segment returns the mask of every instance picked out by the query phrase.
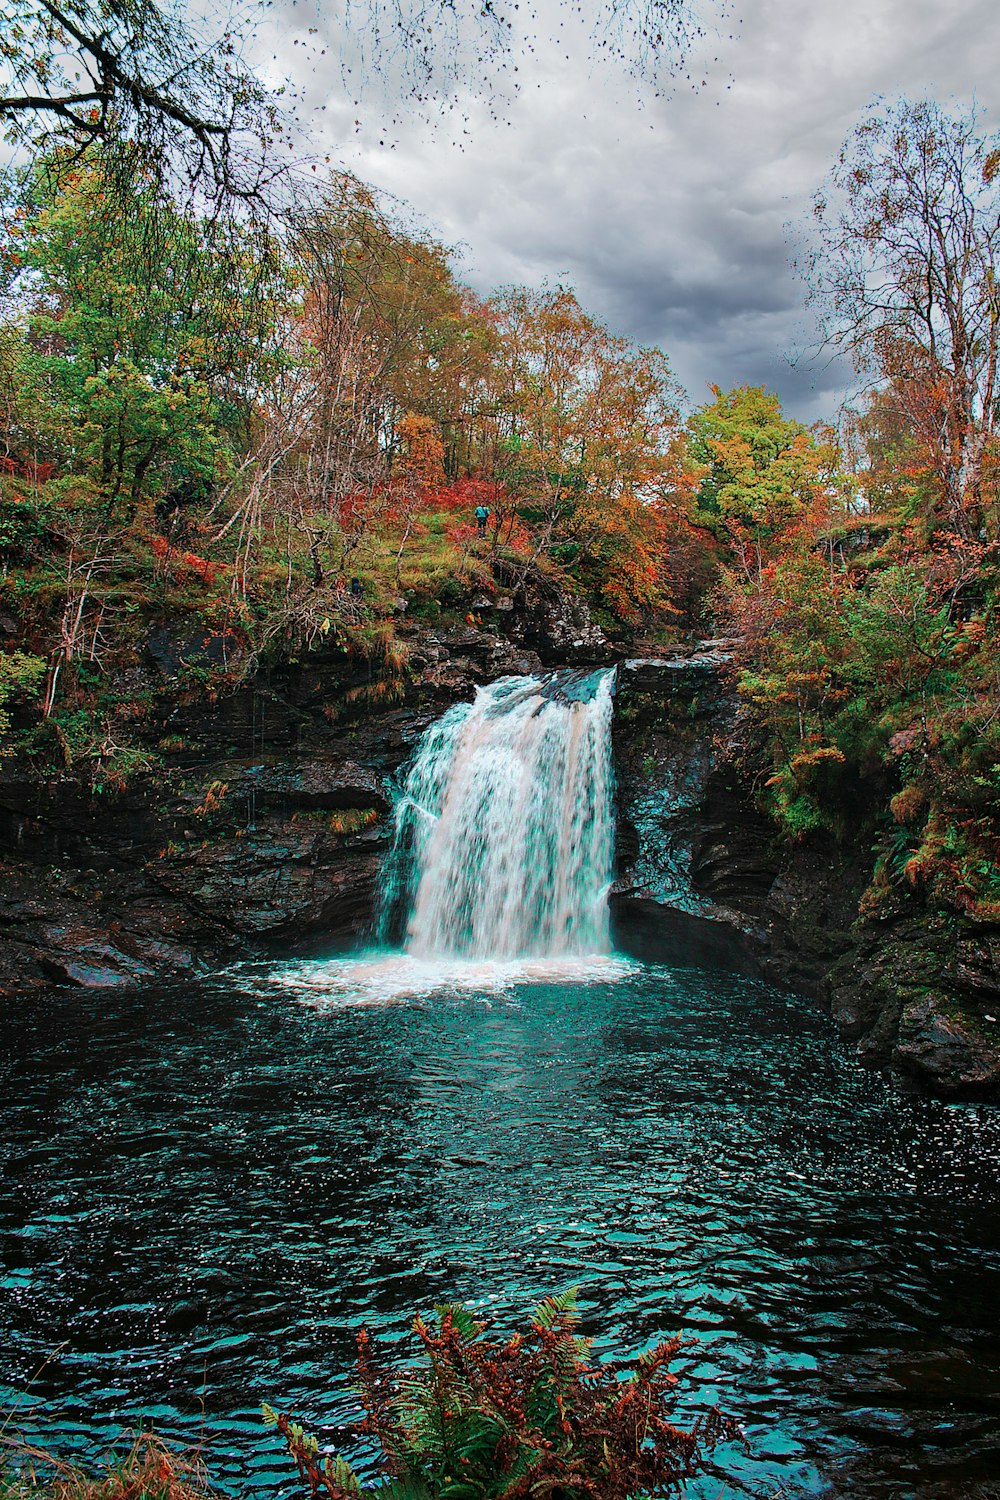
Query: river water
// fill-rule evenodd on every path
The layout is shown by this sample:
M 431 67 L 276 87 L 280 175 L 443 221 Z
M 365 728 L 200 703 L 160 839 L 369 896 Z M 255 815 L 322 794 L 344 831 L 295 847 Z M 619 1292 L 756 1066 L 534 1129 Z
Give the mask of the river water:
M 69 992 L 28 999 L 7 1018 L 3 1037 L 0 1352 L 5 1405 L 22 1400 L 12 1425 L 58 1450 L 94 1458 L 122 1426 L 144 1418 L 168 1434 L 208 1440 L 211 1470 L 230 1489 L 272 1494 L 289 1480 L 273 1437 L 259 1427 L 259 1401 L 290 1407 L 332 1441 L 350 1442 L 352 1335 L 364 1322 L 399 1339 L 412 1313 L 445 1298 L 465 1298 L 507 1327 L 543 1292 L 579 1282 L 587 1327 L 610 1356 L 680 1330 L 701 1340 L 687 1399 L 693 1407 L 715 1398 L 744 1419 L 754 1454 L 736 1457 L 730 1496 L 748 1493 L 954 1500 L 1000 1494 L 1000 1112 L 921 1100 L 858 1068 L 811 1004 L 745 978 L 617 961 L 438 965 L 402 958 L 238 970 L 192 989 L 82 998 Z M 722 1484 L 713 1478 L 693 1493 L 716 1500 Z

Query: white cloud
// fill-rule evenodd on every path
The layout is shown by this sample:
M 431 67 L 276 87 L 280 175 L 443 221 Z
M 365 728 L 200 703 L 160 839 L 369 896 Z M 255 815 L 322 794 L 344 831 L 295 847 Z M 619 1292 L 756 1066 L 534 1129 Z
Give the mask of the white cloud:
M 702 50 L 707 86 L 696 93 L 680 82 L 666 98 L 646 97 L 613 66 L 587 64 L 585 36 L 567 17 L 569 61 L 551 45 L 519 60 L 521 89 L 496 119 L 488 98 L 470 98 L 436 126 L 410 112 L 396 128 L 386 127 L 387 104 L 374 90 L 358 112 L 344 93 L 334 27 L 302 0 L 293 10 L 303 41 L 309 24 L 320 25 L 320 41 L 294 47 L 289 8 L 258 41 L 275 74 L 286 71 L 304 89 L 310 130 L 337 161 L 414 206 L 446 241 L 465 245 L 464 274 L 481 291 L 505 282 L 568 281 L 575 285 L 584 304 L 619 330 L 663 346 L 695 402 L 705 398 L 707 383 L 762 382 L 779 389 L 789 409 L 805 419 L 833 413 L 843 376 L 819 364 L 790 366 L 785 355 L 811 339 L 802 284 L 791 269 L 786 224 L 805 221 L 809 199 L 862 111 L 875 96 L 930 95 L 966 106 L 975 95 L 989 125 L 1000 115 L 995 59 L 1000 53 L 1000 7 L 987 0 L 841 0 L 835 5 L 803 5 L 800 0 L 746 0 L 734 39 L 708 38 Z

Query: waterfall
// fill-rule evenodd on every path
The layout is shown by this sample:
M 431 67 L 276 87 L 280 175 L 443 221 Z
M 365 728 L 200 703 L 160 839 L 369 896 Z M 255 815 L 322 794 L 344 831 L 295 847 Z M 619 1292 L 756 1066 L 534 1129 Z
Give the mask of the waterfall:
M 613 875 L 613 780 L 610 736 L 614 671 L 505 678 L 479 689 L 473 703 L 454 706 L 423 735 L 396 807 L 393 847 L 383 875 L 382 938 L 398 933 L 405 918 L 405 951 L 415 958 L 497 959 L 595 954 L 610 951 L 606 894 Z

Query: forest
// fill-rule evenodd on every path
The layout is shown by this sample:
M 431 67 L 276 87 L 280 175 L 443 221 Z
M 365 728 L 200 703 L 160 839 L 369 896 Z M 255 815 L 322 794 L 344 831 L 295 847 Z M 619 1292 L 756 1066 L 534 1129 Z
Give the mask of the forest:
M 4 191 L 0 396 L 3 406 L 2 708 L 4 750 L 40 768 L 66 766 L 108 792 L 156 766 L 156 752 L 136 733 L 154 687 L 143 667 L 149 640 L 166 619 L 217 641 L 211 660 L 186 664 L 184 691 L 224 696 L 261 665 L 334 643 L 373 664 L 389 695 L 407 673 L 398 621 L 466 616 L 476 595 L 508 593 L 532 577 L 581 595 L 613 637 L 654 644 L 708 634 L 732 637 L 760 798 L 789 838 L 842 829 L 859 795 L 879 823 L 877 861 L 866 900 L 874 912 L 896 886 L 987 921 L 1000 911 L 998 826 L 997 479 L 1000 151 L 967 119 L 923 102 L 868 117 L 817 194 L 808 290 L 831 345 L 854 360 L 862 396 L 839 420 L 805 429 L 764 388 L 713 389 L 711 401 L 691 411 L 671 374 L 668 351 L 639 347 L 600 324 L 565 286 L 507 287 L 483 298 L 462 284 L 448 251 L 352 177 L 334 174 L 281 216 L 220 216 L 185 204 L 133 142 L 57 143 L 7 180 Z

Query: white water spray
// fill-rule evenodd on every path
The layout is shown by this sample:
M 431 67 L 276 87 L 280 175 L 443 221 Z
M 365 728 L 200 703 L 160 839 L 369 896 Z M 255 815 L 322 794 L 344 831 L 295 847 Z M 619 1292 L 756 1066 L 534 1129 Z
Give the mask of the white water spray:
M 506 678 L 479 689 L 473 703 L 454 706 L 424 736 L 397 805 L 393 850 L 387 865 L 383 904 L 383 937 L 406 911 L 405 950 L 416 959 L 471 959 L 553 958 L 609 952 L 607 893 L 612 877 L 614 823 L 610 735 L 614 671 Z

